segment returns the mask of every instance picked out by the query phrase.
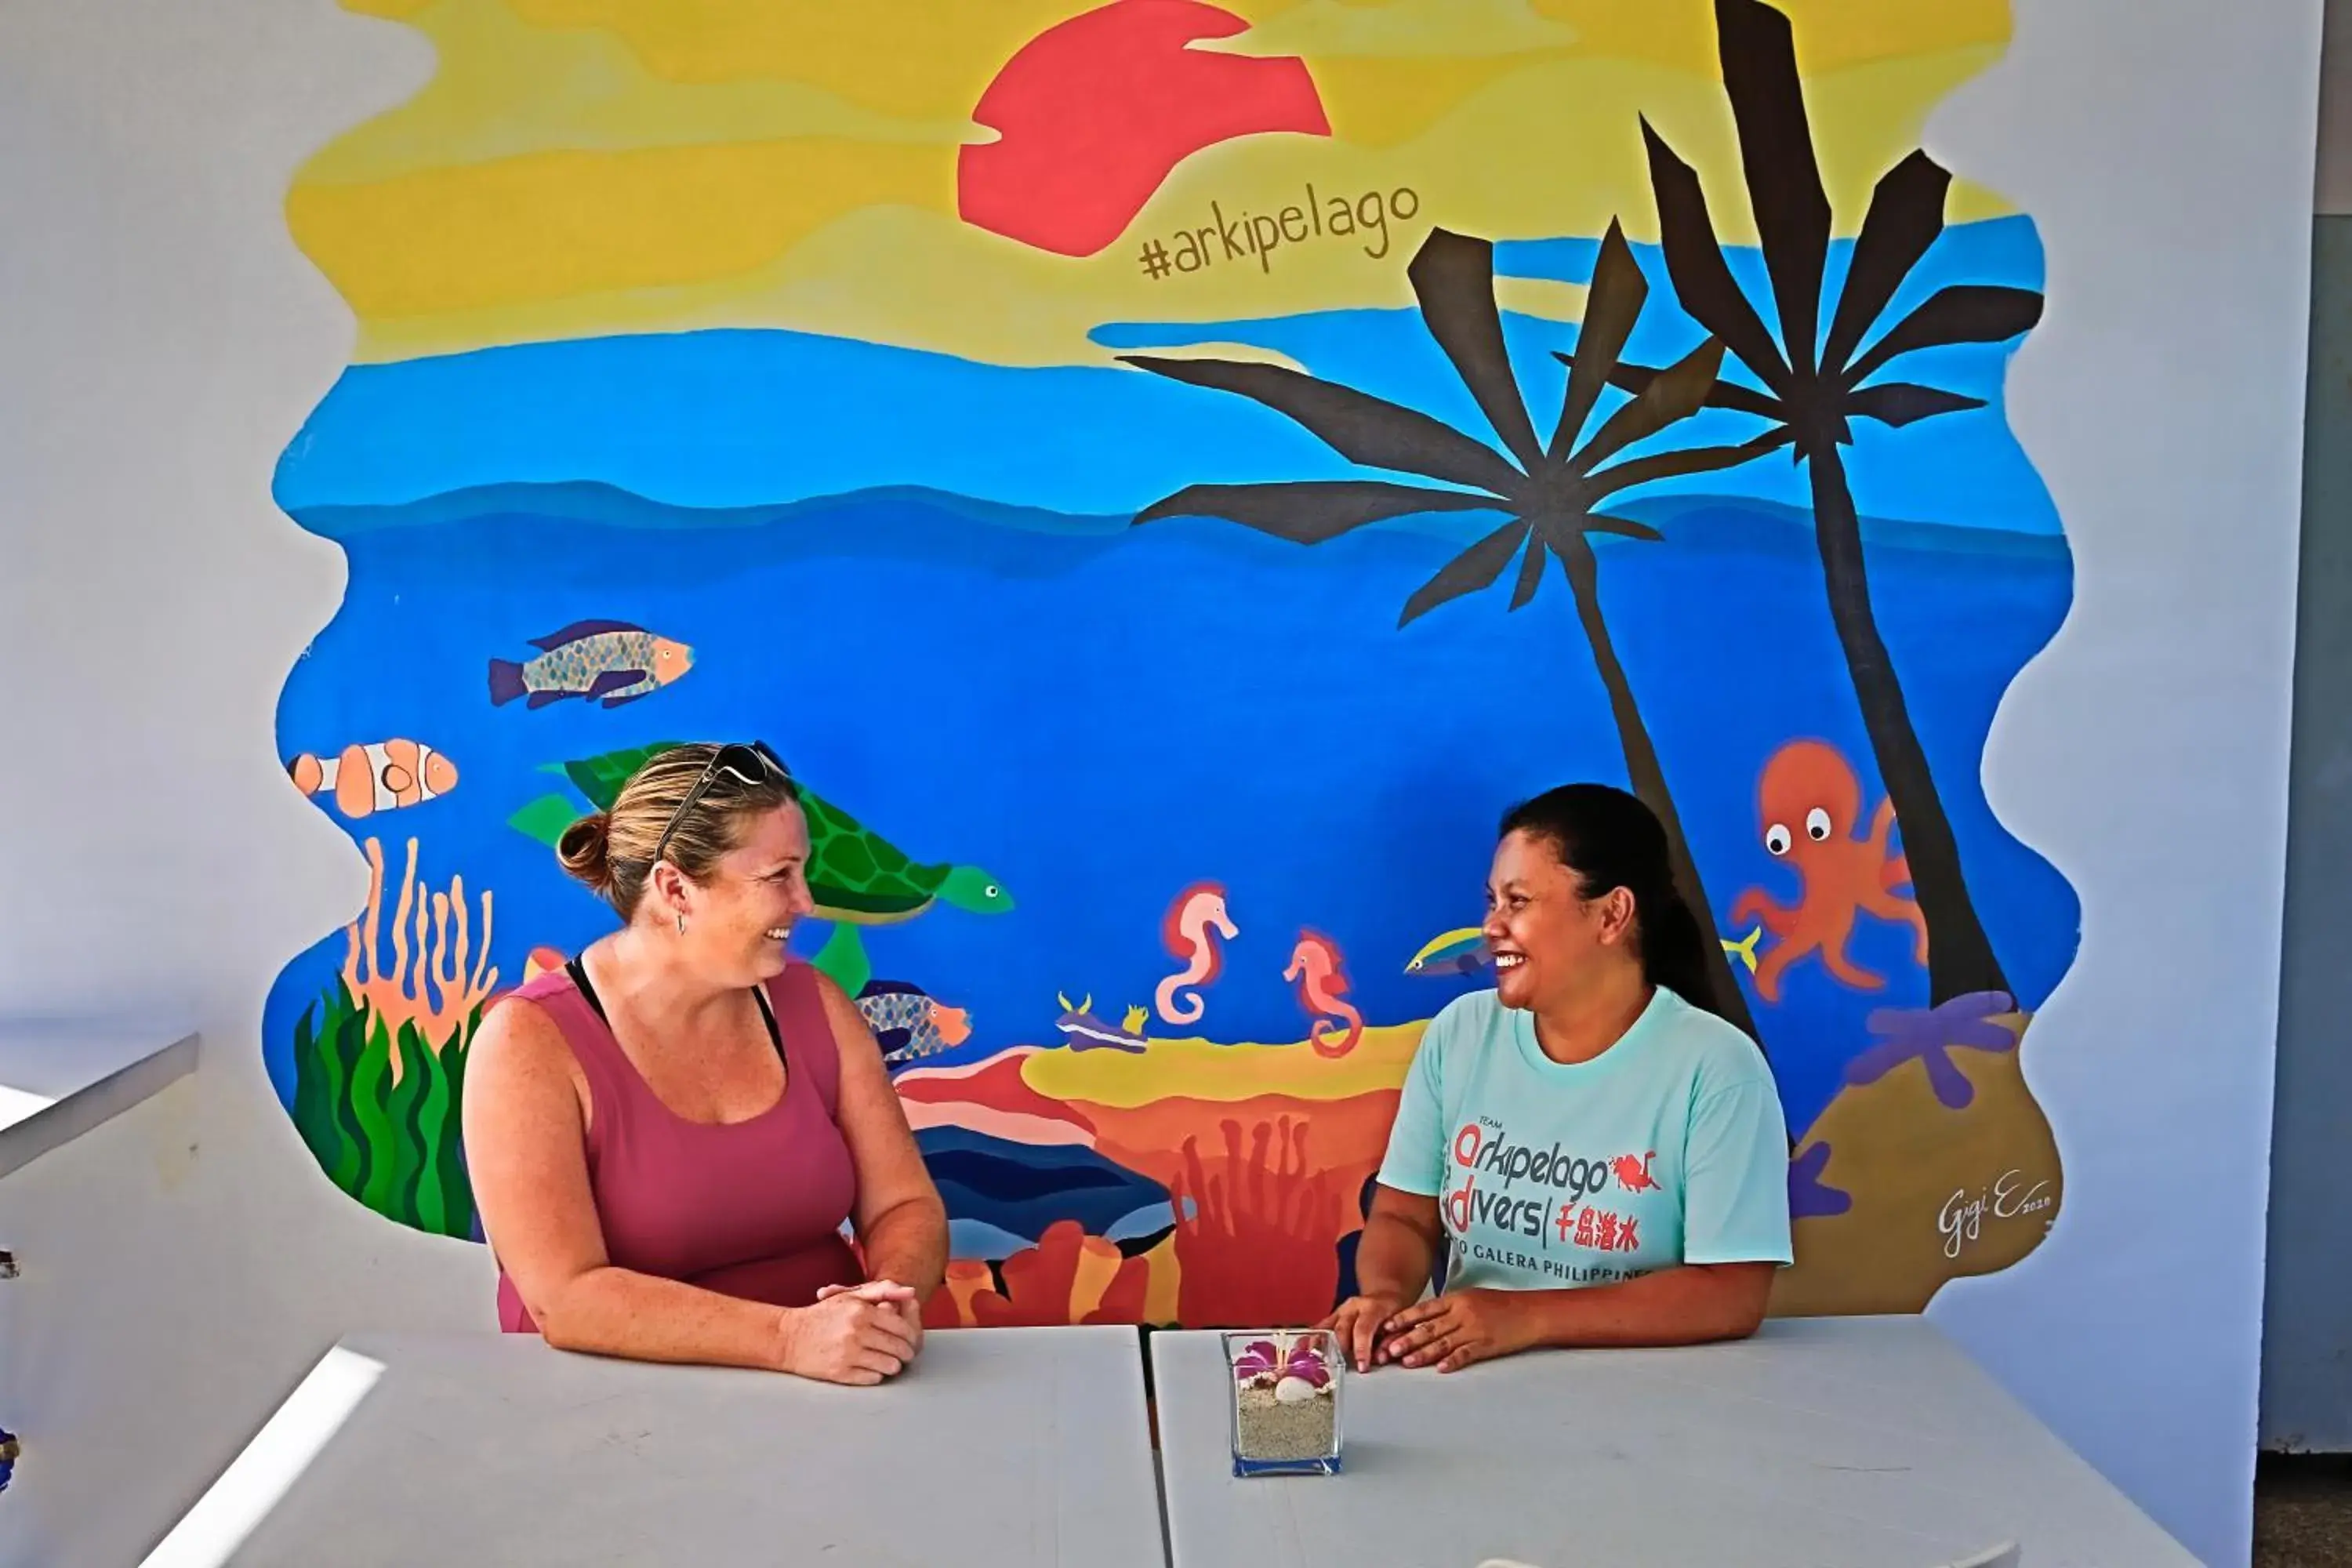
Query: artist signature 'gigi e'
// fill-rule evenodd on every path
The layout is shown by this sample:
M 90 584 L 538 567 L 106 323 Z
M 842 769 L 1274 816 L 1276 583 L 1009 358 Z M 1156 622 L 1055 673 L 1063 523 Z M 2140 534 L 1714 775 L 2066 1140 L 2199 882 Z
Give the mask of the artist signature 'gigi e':
M 1939 1212 L 1937 1224 L 1947 1258 L 1958 1258 L 1966 1247 L 1979 1240 L 1985 1220 L 2003 1220 L 2049 1211 L 2056 1201 L 2048 1180 L 2028 1181 L 2021 1172 L 2012 1168 L 1986 1188 L 1971 1196 L 1965 1188 L 1955 1191 Z

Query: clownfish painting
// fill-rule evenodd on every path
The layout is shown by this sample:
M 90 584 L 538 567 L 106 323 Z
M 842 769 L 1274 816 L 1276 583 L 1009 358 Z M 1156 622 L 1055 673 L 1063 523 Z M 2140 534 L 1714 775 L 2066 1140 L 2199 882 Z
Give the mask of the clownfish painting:
M 288 766 L 295 786 L 307 795 L 331 795 L 337 808 L 347 817 L 361 818 L 376 812 L 413 805 L 446 795 L 457 785 L 458 774 L 454 761 L 424 743 L 405 739 L 394 739 L 371 744 L 348 746 L 337 756 L 300 753 Z

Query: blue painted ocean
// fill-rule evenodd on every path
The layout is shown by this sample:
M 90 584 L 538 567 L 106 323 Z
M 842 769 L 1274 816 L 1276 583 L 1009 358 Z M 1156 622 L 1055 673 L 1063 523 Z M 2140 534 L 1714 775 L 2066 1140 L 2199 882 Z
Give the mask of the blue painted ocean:
M 495 956 L 509 984 L 533 945 L 574 950 L 611 926 L 612 916 L 506 819 L 564 783 L 548 765 L 655 740 L 763 736 L 815 787 L 918 858 L 981 865 L 1013 894 L 1014 910 L 987 917 L 946 908 L 866 936 L 876 972 L 971 1009 L 975 1038 L 959 1056 L 1053 1039 L 1058 992 L 1114 1017 L 1173 968 L 1158 933 L 1169 900 L 1195 880 L 1221 880 L 1240 931 L 1201 1028 L 1215 1039 L 1297 1039 L 1304 1018 L 1281 973 L 1303 928 L 1339 942 L 1357 1003 L 1373 1024 L 1423 1018 L 1471 982 L 1407 976 L 1403 963 L 1432 935 L 1476 920 L 1496 816 L 1512 800 L 1565 779 L 1625 780 L 1620 744 L 1570 598 L 1557 575 L 1516 615 L 1500 587 L 1396 628 L 1403 599 L 1449 559 L 1456 541 L 1405 527 L 1303 548 L 1211 521 L 1060 518 L 905 490 L 708 517 L 595 487 L 432 500 L 338 520 L 352 563 L 348 602 L 289 679 L 278 718 L 285 754 L 396 736 L 427 741 L 461 769 L 451 795 L 347 826 L 420 846 L 425 878 L 495 890 Z M 1752 797 L 1765 759 L 1791 737 L 1826 738 L 1855 763 L 1873 805 L 1881 792 L 1829 618 L 1805 514 L 1752 499 L 1678 498 L 1628 506 L 1667 539 L 1601 542 L 1603 606 L 1720 918 L 1748 886 L 1793 899 L 1794 875 L 1764 850 Z M 1870 562 L 1880 616 L 2000 955 L 2025 1001 L 2038 1004 L 2072 960 L 2078 909 L 2064 880 L 1992 819 L 1978 782 L 1983 737 L 2002 689 L 2063 618 L 2071 564 L 2056 536 L 1873 523 Z M 1844 992 L 1809 961 L 1790 970 L 1782 1003 L 1757 1010 L 1793 1125 L 1802 1127 L 1831 1096 L 1869 1007 L 1926 997 L 1904 930 L 1864 920 L 1852 955 L 1892 978 L 1879 997 Z M 489 705 L 487 661 L 529 655 L 528 640 L 587 617 L 625 619 L 693 646 L 695 667 L 677 683 L 623 707 Z M 287 973 L 273 1004 L 268 1049 L 282 1089 L 291 1018 L 341 959 L 339 932 Z
M 1567 779 L 1624 780 L 1623 759 L 1587 645 L 1558 574 L 1516 615 L 1501 587 L 1396 627 L 1405 598 L 1494 519 L 1406 520 L 1310 550 L 1205 520 L 1129 526 L 1134 512 L 1184 483 L 1337 477 L 1358 470 L 1255 404 L 1115 366 L 987 366 L 915 348 L 748 329 L 527 344 L 347 370 L 280 459 L 276 498 L 299 524 L 347 550 L 347 602 L 288 677 L 278 719 L 283 757 L 404 736 L 454 758 L 461 782 L 448 797 L 344 826 L 398 852 L 415 835 L 426 880 L 495 890 L 495 957 L 509 985 L 535 945 L 576 950 L 612 919 L 507 818 L 563 783 L 552 764 L 652 741 L 763 736 L 819 791 L 917 858 L 983 867 L 1018 906 L 985 918 L 946 908 L 866 936 L 875 971 L 970 1010 L 975 1035 L 960 1058 L 1054 1038 L 1060 994 L 1115 1019 L 1175 966 L 1158 935 L 1169 901 L 1195 881 L 1221 881 L 1240 931 L 1201 1028 L 1224 1041 L 1297 1039 L 1305 1016 L 1280 975 L 1303 929 L 1339 942 L 1356 1003 L 1373 1024 L 1424 1018 L 1471 981 L 1406 976 L 1402 965 L 1431 936 L 1476 921 L 1496 817 L 1512 800 Z M 1849 456 L 1878 614 L 1963 851 L 1970 887 L 2021 1002 L 2038 1005 L 2072 962 L 2079 911 L 2065 880 L 1990 816 L 1979 784 L 1983 739 L 2004 689 L 2065 616 L 2072 565 L 2051 500 L 2007 427 L 2001 396 L 2011 344 L 1911 355 L 1900 374 L 1979 397 L 1985 407 L 1895 432 L 1865 425 Z M 1812 546 L 1805 473 L 1781 456 L 1622 503 L 1665 542 L 1600 541 L 1604 613 L 1672 786 L 1719 921 L 1751 886 L 1792 901 L 1795 874 L 1764 851 L 1753 795 L 1766 759 L 1791 738 L 1829 740 L 1880 795 Z M 1208 323 L 1110 323 L 1094 335 L 1108 350 L 1241 341 L 1481 433 L 1479 416 L 1413 311 L 1399 309 Z M 1925 1000 L 1907 931 L 1864 918 L 1849 952 L 1889 984 L 1856 994 L 1802 961 L 1758 1019 L 1795 1128 L 1829 1100 L 1873 1007 Z M 488 665 L 581 619 L 630 621 L 696 649 L 685 679 L 624 708 L 490 706 Z M 2028 219 L 1951 229 L 1895 300 L 1897 313 L 1952 281 L 2041 287 L 2042 249 Z M 1557 407 L 1575 326 L 1511 314 L 1506 337 L 1539 428 Z M 289 1034 L 341 956 L 336 931 L 281 975 L 266 1025 L 271 1072 L 290 1094 Z M 1694 344 L 1654 250 L 1641 248 L 1653 298 L 1628 357 L 1663 364 Z M 1499 273 L 1582 282 L 1594 244 L 1570 238 L 1497 246 Z M 1744 438 L 1753 423 L 1712 412 L 1668 434 L 1678 444 Z M 1761 264 L 1738 254 L 1733 270 L 1760 298 Z

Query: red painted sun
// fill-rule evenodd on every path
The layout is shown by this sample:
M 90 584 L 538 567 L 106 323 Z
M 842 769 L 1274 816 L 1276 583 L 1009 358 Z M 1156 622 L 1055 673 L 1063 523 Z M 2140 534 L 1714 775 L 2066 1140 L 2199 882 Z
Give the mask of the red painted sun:
M 1302 61 L 1295 58 L 1257 58 L 1188 49 L 1194 40 L 1229 37 L 1246 29 L 1246 20 L 1198 0 L 1117 0 L 1040 33 L 1013 56 L 984 91 L 971 118 L 999 132 L 999 141 L 961 148 L 958 171 L 960 216 L 969 223 L 1043 249 L 1079 258 L 1112 244 L 1182 158 L 1222 142 L 1266 132 L 1330 134 L 1320 98 Z

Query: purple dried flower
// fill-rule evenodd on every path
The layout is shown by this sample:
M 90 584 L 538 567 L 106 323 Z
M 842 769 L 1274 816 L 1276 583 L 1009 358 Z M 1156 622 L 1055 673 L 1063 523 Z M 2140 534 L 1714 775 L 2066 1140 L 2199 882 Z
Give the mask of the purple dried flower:
M 1237 1377 L 1247 1378 L 1273 1373 L 1281 1361 L 1276 1347 L 1271 1341 L 1258 1340 L 1246 1344 L 1233 1364 L 1233 1371 Z

